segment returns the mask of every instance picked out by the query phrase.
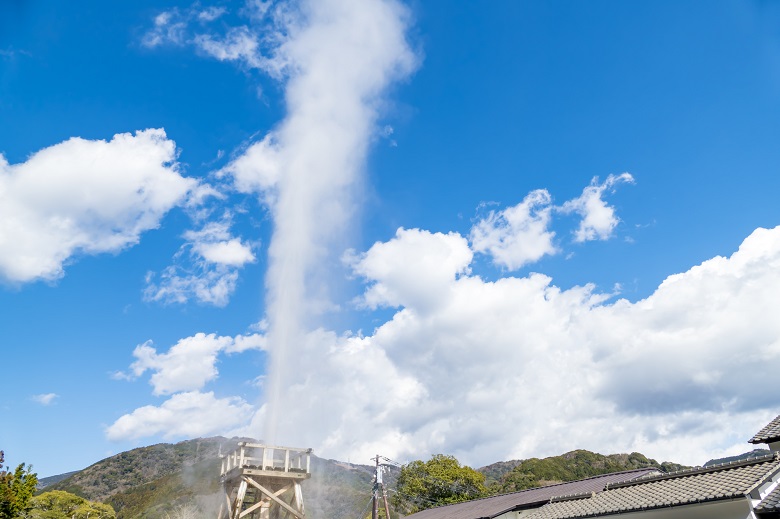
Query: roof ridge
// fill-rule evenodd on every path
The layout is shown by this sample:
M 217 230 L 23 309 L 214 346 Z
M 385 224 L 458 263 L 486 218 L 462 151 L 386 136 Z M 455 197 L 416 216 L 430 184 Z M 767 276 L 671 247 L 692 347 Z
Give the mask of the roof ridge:
M 530 488 L 517 491 L 480 497 L 475 499 L 471 499 L 465 502 L 472 502 L 487 500 L 517 494 L 521 494 L 536 490 L 549 488 L 568 484 L 581 482 L 603 477 L 610 476 L 617 474 L 628 474 L 633 472 L 637 472 L 651 470 L 661 470 L 656 467 L 646 467 L 644 468 L 640 468 L 617 472 L 607 473 L 577 480 L 570 481 L 537 487 Z M 459 502 L 457 503 L 450 503 L 438 505 L 425 510 L 439 509 L 453 506 L 462 505 L 464 502 Z M 547 501 L 547 497 L 542 501 Z
M 655 476 L 642 477 L 623 482 L 612 483 L 606 485 L 605 490 L 627 487 L 661 480 L 677 478 L 726 470 L 743 466 L 754 465 L 767 462 L 780 460 L 780 451 L 764 455 L 705 467 L 696 467 L 692 469 L 686 469 Z
M 770 443 L 780 438 L 780 415 L 778 415 L 753 436 L 747 443 L 755 444 Z
M 652 467 L 637 468 L 625 471 L 613 472 L 592 476 L 585 478 L 546 485 L 521 490 L 487 497 L 487 498 L 492 497 L 505 496 L 514 494 L 518 494 L 540 489 L 541 488 L 548 488 L 591 480 L 619 474 L 627 474 L 635 472 L 651 470 L 662 471 L 660 468 L 650 466 Z

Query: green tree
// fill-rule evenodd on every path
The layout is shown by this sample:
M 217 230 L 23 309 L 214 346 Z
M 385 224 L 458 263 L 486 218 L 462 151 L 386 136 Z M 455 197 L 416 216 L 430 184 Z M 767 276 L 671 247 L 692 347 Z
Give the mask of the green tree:
M 393 498 L 393 504 L 401 513 L 410 514 L 431 507 L 461 502 L 486 496 L 488 491 L 485 485 L 485 476 L 468 466 L 461 466 L 457 459 L 452 456 L 436 454 L 427 463 L 420 460 L 414 461 L 402 467 L 397 484 L 397 491 Z
M 38 482 L 37 475 L 32 472 L 32 466 L 27 466 L 23 463 L 17 466 L 13 472 L 9 471 L 9 467 L 4 467 L 4 452 L 0 450 L 0 519 L 15 519 L 22 516 L 29 507 L 29 503 L 35 491 Z
M 32 498 L 30 502 L 30 508 L 25 519 L 116 519 L 116 513 L 111 506 L 103 503 L 93 502 L 65 491 L 53 490 L 41 494 Z

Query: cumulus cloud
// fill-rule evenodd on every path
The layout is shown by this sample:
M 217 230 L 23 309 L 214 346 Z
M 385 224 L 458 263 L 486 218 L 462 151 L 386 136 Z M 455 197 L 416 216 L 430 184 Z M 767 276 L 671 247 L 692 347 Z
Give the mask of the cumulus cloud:
M 564 212 L 569 213 L 574 212 L 579 214 L 582 218 L 579 227 L 575 232 L 575 241 L 582 242 L 596 240 L 606 240 L 611 236 L 620 219 L 616 216 L 614 207 L 608 205 L 602 198 L 605 192 L 613 192 L 616 185 L 620 183 L 634 183 L 633 176 L 627 172 L 619 175 L 609 175 L 603 183 L 598 184 L 598 177 L 594 177 L 590 186 L 586 187 L 580 197 L 566 202 L 560 209 Z
M 150 341 L 136 347 L 132 355 L 137 359 L 131 366 L 133 376 L 138 377 L 148 370 L 154 371 L 149 383 L 154 387 L 154 395 L 172 394 L 176 392 L 200 389 L 208 382 L 216 378 L 219 373 L 216 366 L 218 354 L 222 352 L 232 353 L 244 351 L 248 349 L 264 349 L 264 337 L 259 335 L 231 337 L 199 333 L 194 336 L 182 339 L 166 353 L 158 353 Z
M 174 263 L 161 272 L 159 282 L 153 272 L 148 275 L 144 296 L 147 301 L 158 301 L 166 303 L 185 303 L 193 299 L 199 302 L 219 306 L 225 306 L 236 288 L 240 270 L 248 263 L 256 262 L 256 258 L 250 245 L 235 237 L 230 232 L 230 223 L 228 219 L 206 223 L 200 231 L 188 231 L 183 235 L 186 241 L 174 257 Z
M 556 233 L 549 230 L 552 206 L 552 200 L 548 190 L 541 189 L 530 192 L 519 204 L 501 211 L 490 211 L 488 215 L 476 222 L 471 230 L 470 238 L 474 252 L 491 254 L 494 263 L 511 271 L 516 270 L 525 265 L 538 260 L 545 255 L 557 253 L 557 249 L 553 242 Z
M 431 308 L 447 294 L 448 289 L 457 276 L 468 272 L 468 268 L 473 256 L 466 240 L 456 233 L 442 234 L 414 229 L 408 230 L 399 228 L 394 239 L 384 243 L 378 242 L 362 255 L 351 255 L 347 259 L 355 272 L 372 283 L 363 296 L 362 301 L 367 307 L 375 309 L 381 306 L 389 306 L 394 307 L 411 305 L 419 309 Z M 406 260 L 421 248 L 425 249 L 425 255 L 410 263 Z
M 377 243 L 365 253 L 350 256 L 354 272 L 366 280 L 366 299 L 399 309 L 368 335 L 342 334 L 322 328 L 307 333 L 295 350 L 295 364 L 282 397 L 288 419 L 280 422 L 279 436 L 288 444 L 312 446 L 319 454 L 340 459 L 368 458 L 377 452 L 399 460 L 423 458 L 437 452 L 452 453 L 464 462 L 477 466 L 504 459 L 551 455 L 581 447 L 605 453 L 639 451 L 656 458 L 692 464 L 747 450 L 746 439 L 778 413 L 774 387 L 780 363 L 780 325 L 773 312 L 775 295 L 780 289 L 780 228 L 755 230 L 730 257 L 717 257 L 667 278 L 651 296 L 639 301 L 613 300 L 590 285 L 561 289 L 548 276 L 537 274 L 486 281 L 469 274 L 470 252 L 463 236 L 402 229 L 387 243 Z M 149 350 L 136 357 L 140 366 L 168 376 L 171 390 L 198 388 L 213 378 L 214 352 L 246 349 L 238 338 L 221 343 L 219 337 L 200 335 L 182 342 L 163 355 Z M 233 401 L 244 420 L 231 422 L 235 433 L 254 436 L 268 419 L 268 405 L 252 411 Z M 132 412 L 129 417 L 163 414 L 170 423 L 179 423 L 190 412 L 186 406 L 176 421 L 176 407 L 166 404 Z M 176 383 L 174 366 L 181 364 L 193 375 L 193 384 Z M 261 339 L 248 336 L 250 347 L 265 347 Z M 132 419 L 133 426 L 146 427 L 146 421 Z M 144 435 L 164 431 L 152 425 Z
M 275 199 L 274 192 L 280 177 L 282 166 L 278 141 L 274 133 L 269 133 L 260 141 L 253 143 L 236 158 L 218 172 L 220 178 L 231 177 L 235 187 L 239 192 L 260 194 L 267 206 L 273 206 Z
M 772 389 L 780 363 L 780 325 L 773 315 L 773 299 L 780 288 L 780 228 L 756 230 L 731 257 L 715 258 L 668 279 L 644 301 L 613 301 L 590 285 L 561 290 L 549 277 L 539 274 L 488 281 L 466 274 L 467 260 L 443 262 L 445 274 L 430 282 L 432 258 L 448 258 L 462 237 L 406 230 L 354 260 L 355 271 L 368 280 L 366 295 L 401 308 L 369 336 L 343 336 L 324 330 L 308 333 L 296 366 L 300 376 L 291 381 L 284 396 L 293 427 L 282 426 L 280 435 L 293 444 L 311 445 L 324 455 L 340 458 L 368 457 L 376 451 L 397 459 L 426 457 L 435 452 L 449 452 L 476 466 L 502 459 L 559 454 L 567 449 L 586 448 L 602 452 L 640 451 L 659 458 L 697 465 L 715 456 L 744 452 L 747 438 L 777 413 L 777 401 Z M 415 282 L 434 293 L 421 298 Z
M 33 401 L 45 406 L 51 405 L 59 396 L 55 393 L 47 393 L 43 394 L 38 394 L 31 397 Z
M 212 334 L 198 333 L 192 336 L 181 339 L 166 352 L 160 353 L 154 348 L 151 341 L 138 345 L 133 352 L 135 359 L 128 373 L 114 373 L 114 379 L 134 380 L 151 371 L 150 381 L 154 395 L 173 395 L 159 406 L 144 406 L 120 417 L 106 431 L 107 437 L 112 440 L 133 439 L 157 435 L 162 435 L 167 438 L 200 436 L 219 433 L 224 435 L 236 427 L 243 426 L 253 415 L 256 409 L 238 397 L 215 398 L 214 393 L 199 391 L 219 376 L 217 365 L 220 355 L 229 355 L 254 350 L 267 350 L 266 339 L 262 334 L 238 335 L 234 337 Z
M 106 435 L 109 440 L 115 441 L 133 439 L 156 435 L 160 435 L 167 439 L 184 437 L 191 438 L 221 433 L 243 422 L 253 412 L 253 407 L 238 397 L 216 398 L 213 392 L 204 393 L 193 391 L 174 395 L 159 406 L 144 406 L 122 416 L 106 429 Z
M 0 275 L 13 282 L 26 282 L 39 279 L 53 280 L 63 276 L 65 263 L 80 254 L 116 253 L 139 242 L 142 232 L 158 227 L 162 218 L 169 210 L 185 201 L 187 193 L 197 185 L 196 181 L 182 177 L 176 160 L 176 147 L 161 128 L 117 135 L 109 141 L 74 138 L 36 152 L 23 163 L 10 165 L 0 154 Z

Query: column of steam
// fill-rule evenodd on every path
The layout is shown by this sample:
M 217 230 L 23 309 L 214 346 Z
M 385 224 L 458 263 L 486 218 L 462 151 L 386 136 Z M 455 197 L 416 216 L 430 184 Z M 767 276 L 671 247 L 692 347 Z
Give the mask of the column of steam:
M 283 396 L 288 385 L 292 383 L 289 362 L 296 352 L 301 352 L 306 332 L 314 324 L 313 301 L 328 293 L 323 288 L 328 278 L 325 265 L 342 251 L 331 251 L 334 241 L 343 234 L 349 215 L 353 213 L 351 192 L 363 169 L 381 94 L 392 81 L 408 75 L 416 66 L 416 58 L 405 40 L 408 12 L 396 0 L 308 0 L 298 4 L 302 14 L 287 29 L 288 38 L 278 49 L 278 57 L 290 70 L 285 92 L 288 115 L 276 131 L 280 168 L 276 200 L 272 207 L 274 228 L 269 254 L 267 305 L 271 362 L 266 393 L 265 442 L 276 444 L 285 410 L 291 403 L 285 402 Z

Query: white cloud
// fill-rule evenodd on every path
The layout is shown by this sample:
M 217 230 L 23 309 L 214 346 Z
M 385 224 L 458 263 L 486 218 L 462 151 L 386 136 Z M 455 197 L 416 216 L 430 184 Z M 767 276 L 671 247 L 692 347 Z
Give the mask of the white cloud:
M 197 17 L 201 21 L 206 22 L 210 22 L 215 20 L 223 16 L 228 10 L 224 7 L 217 7 L 213 6 L 202 10 L 198 12 Z
M 114 253 L 138 243 L 142 232 L 158 227 L 163 216 L 172 208 L 183 203 L 188 192 L 196 186 L 196 181 L 181 176 L 176 161 L 176 147 L 162 129 L 151 129 L 129 134 L 117 134 L 109 141 L 74 138 L 39 151 L 22 163 L 11 165 L 0 154 L 0 275 L 13 282 L 26 282 L 38 279 L 53 280 L 62 276 L 65 263 L 78 254 Z
M 159 406 L 144 406 L 122 416 L 106 429 L 107 438 L 113 441 L 134 439 L 161 434 L 164 438 L 191 438 L 223 433 L 244 422 L 253 413 L 253 407 L 238 397 L 216 398 L 213 392 L 202 393 L 193 391 L 174 395 Z
M 185 43 L 186 39 L 187 22 L 182 19 L 180 12 L 176 9 L 162 12 L 155 16 L 152 28 L 142 37 L 141 44 L 147 47 L 152 48 L 166 44 L 170 44 L 181 45 Z
M 374 283 L 366 290 L 362 300 L 370 309 L 385 306 L 397 307 L 411 305 L 419 309 L 431 309 L 448 296 L 448 289 L 457 276 L 468 272 L 468 267 L 472 259 L 472 253 L 466 240 L 456 233 L 442 234 L 414 229 L 408 230 L 400 228 L 393 239 L 385 243 L 377 242 L 364 254 L 348 258 L 355 272 Z M 425 254 L 416 258 L 414 262 L 407 261 L 409 257 L 414 257 L 419 250 L 424 250 Z
M 221 61 L 239 61 L 252 68 L 266 68 L 266 61 L 260 51 L 258 36 L 245 26 L 231 28 L 224 36 L 218 37 L 208 34 L 198 34 L 193 39 L 193 44 L 208 55 Z
M 43 394 L 38 394 L 31 397 L 33 401 L 45 406 L 51 405 L 59 396 L 55 393 L 47 393 Z
M 240 239 L 234 238 L 229 240 L 212 243 L 197 244 L 196 250 L 204 259 L 212 263 L 231 266 L 242 266 L 248 262 L 255 262 L 255 257 L 250 248 L 241 242 Z
M 147 275 L 147 286 L 144 291 L 144 296 L 147 301 L 160 301 L 166 303 L 186 303 L 192 299 L 217 306 L 225 306 L 236 288 L 240 269 L 257 260 L 250 245 L 231 235 L 229 216 L 220 221 L 208 222 L 200 231 L 188 231 L 183 235 L 187 241 L 174 256 L 174 263 L 163 271 L 158 282 L 154 273 Z
M 541 189 L 530 192 L 521 203 L 501 211 L 490 211 L 486 217 L 478 221 L 471 230 L 470 238 L 474 252 L 489 253 L 493 258 L 493 262 L 511 271 L 516 270 L 525 265 L 538 260 L 545 255 L 557 253 L 557 249 L 553 243 L 555 233 L 549 230 L 551 211 L 551 197 L 547 190 Z
M 261 51 L 265 40 L 273 40 L 278 37 L 270 34 L 263 34 L 246 25 L 228 27 L 223 34 L 209 24 L 223 17 L 227 12 L 226 8 L 213 6 L 202 10 L 196 2 L 191 7 L 183 9 L 176 8 L 162 12 L 154 17 L 152 27 L 141 37 L 141 45 L 152 49 L 163 45 L 184 46 L 191 46 L 208 56 L 221 61 L 233 61 L 249 68 L 261 69 L 278 74 L 277 63 L 265 57 Z M 252 20 L 260 22 L 271 5 L 257 2 L 238 11 Z
M 369 336 L 344 336 L 325 331 L 310 332 L 296 354 L 296 369 L 280 399 L 288 419 L 280 424 L 280 435 L 286 443 L 313 446 L 319 454 L 340 459 L 366 457 L 377 451 L 399 460 L 426 457 L 435 452 L 448 452 L 476 466 L 503 459 L 550 455 L 579 447 L 606 453 L 638 451 L 657 458 L 692 464 L 747 450 L 746 439 L 779 411 L 774 389 L 780 362 L 780 324 L 773 312 L 775 295 L 780 291 L 780 228 L 755 231 L 730 258 L 715 258 L 667 279 L 649 298 L 633 303 L 623 300 L 610 303 L 591 286 L 560 289 L 547 276 L 506 277 L 492 283 L 462 273 L 464 262 L 443 262 L 446 275 L 431 283 L 431 259 L 448 257 L 442 243 L 458 243 L 458 236 L 404 230 L 386 244 L 376 244 L 354 264 L 358 272 L 373 282 L 366 291 L 370 295 L 381 283 L 383 300 L 403 307 Z M 411 288 L 416 282 L 437 294 L 424 297 Z
M 270 133 L 260 141 L 252 144 L 234 160 L 218 172 L 219 177 L 230 176 L 237 190 L 244 193 L 256 193 L 261 194 L 266 204 L 270 206 L 274 204 L 275 196 L 274 191 L 281 175 L 282 168 L 279 145 L 274 134 Z
M 144 291 L 144 300 L 149 301 L 156 301 L 168 304 L 174 303 L 181 304 L 187 303 L 193 299 L 201 303 L 222 307 L 227 305 L 238 284 L 239 273 L 235 270 L 228 270 L 220 268 L 211 268 L 205 263 L 198 263 L 194 269 L 183 272 L 178 265 L 169 266 L 160 275 L 160 281 L 156 282 L 155 274 L 150 272 L 147 278 L 147 285 Z
M 260 335 L 240 336 L 233 337 L 199 333 L 193 336 L 182 339 L 166 353 L 158 353 L 150 341 L 136 347 L 132 355 L 137 359 L 131 366 L 132 378 L 139 377 L 149 370 L 154 372 L 150 378 L 150 383 L 154 388 L 153 395 L 165 395 L 183 391 L 202 389 L 207 383 L 218 377 L 218 371 L 216 366 L 219 353 L 238 353 L 251 349 L 265 349 L 265 338 Z M 131 378 L 126 375 L 120 374 L 117 378 Z
M 564 212 L 576 212 L 582 216 L 582 220 L 575 234 L 575 241 L 580 242 L 595 240 L 604 240 L 609 239 L 620 220 L 615 214 L 615 210 L 602 199 L 605 191 L 614 191 L 614 187 L 619 183 L 633 183 L 634 179 L 628 172 L 620 175 L 609 175 L 603 184 L 598 184 L 598 178 L 594 177 L 590 186 L 586 187 L 580 197 L 566 202 L 560 209 Z
M 233 267 L 242 267 L 248 263 L 254 262 L 256 259 L 250 247 L 239 239 L 231 236 L 229 232 L 229 224 L 225 222 L 210 222 L 199 231 L 189 231 L 185 233 L 184 238 L 191 242 L 194 251 L 210 263 Z
M 313 446 L 318 454 L 339 459 L 367 458 L 378 452 L 399 460 L 425 458 L 436 452 L 453 453 L 463 462 L 478 466 L 502 459 L 552 455 L 580 447 L 605 453 L 639 451 L 656 458 L 691 464 L 748 450 L 747 439 L 779 411 L 774 389 L 780 362 L 780 325 L 773 310 L 780 284 L 780 228 L 755 230 L 731 257 L 717 257 L 666 279 L 651 296 L 638 302 L 613 301 L 590 286 L 559 289 L 547 275 L 509 276 L 490 283 L 467 273 L 470 255 L 463 236 L 400 229 L 393 239 L 351 259 L 356 272 L 368 280 L 367 295 L 383 287 L 375 301 L 401 308 L 369 335 L 342 335 L 322 329 L 307 333 L 293 351 L 295 361 L 277 402 L 286 412 L 278 433 L 286 444 Z M 266 347 L 263 336 L 229 339 L 201 334 L 184 340 L 163 355 L 151 350 L 138 355 L 139 368 L 155 370 L 162 393 L 201 387 L 215 376 L 215 353 Z M 113 438 L 172 433 L 154 421 L 175 424 L 188 420 L 193 408 L 166 404 L 146 407 L 125 416 L 109 429 Z M 269 419 L 268 404 L 251 412 L 241 401 L 220 401 L 240 413 L 229 424 L 230 432 L 257 437 Z M 213 398 L 194 396 L 191 401 L 210 409 Z M 217 429 L 196 419 L 197 435 Z M 176 370 L 180 365 L 193 378 L 182 383 Z M 270 391 L 264 379 L 262 389 L 267 403 Z

